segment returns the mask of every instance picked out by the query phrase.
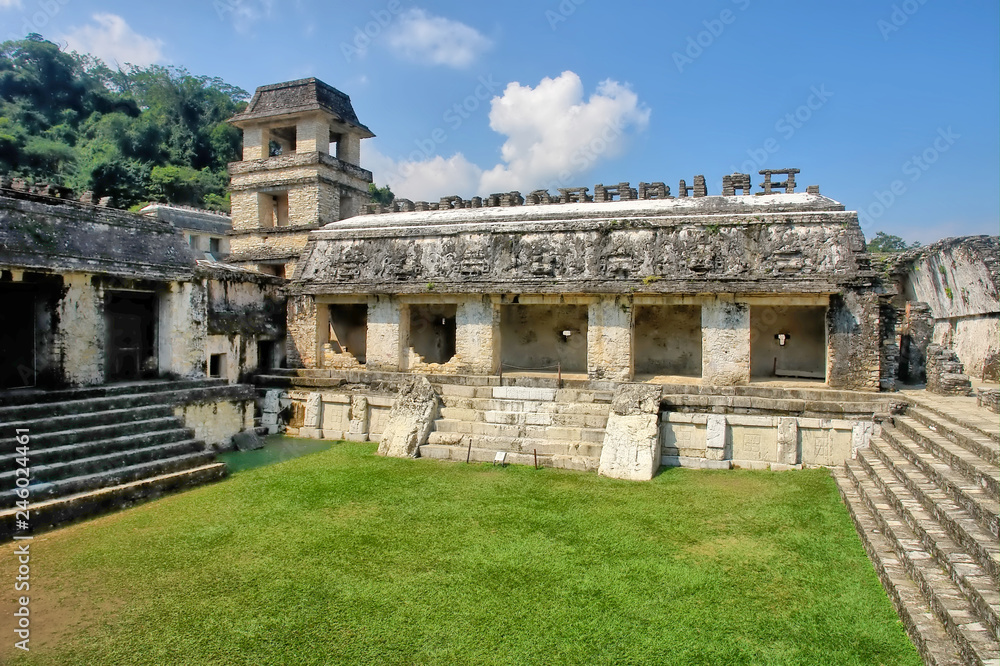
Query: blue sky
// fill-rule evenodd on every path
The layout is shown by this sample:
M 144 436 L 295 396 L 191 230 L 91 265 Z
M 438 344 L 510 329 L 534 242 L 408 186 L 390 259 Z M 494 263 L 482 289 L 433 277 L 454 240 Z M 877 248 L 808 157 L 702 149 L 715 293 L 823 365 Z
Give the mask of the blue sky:
M 705 174 L 711 195 L 720 193 L 722 176 L 737 170 L 755 174 L 761 168 L 799 167 L 801 189 L 810 184 L 859 213 L 867 236 L 881 230 L 926 243 L 948 235 L 997 234 L 1000 161 L 1000 4 L 993 0 L 848 0 L 835 3 L 765 3 L 760 0 L 718 0 L 697 3 L 572 0 L 486 4 L 438 0 L 357 2 L 230 0 L 160 3 L 78 0 L 0 0 L 0 33 L 6 39 L 33 30 L 72 49 L 92 52 L 112 62 L 163 63 L 222 78 L 251 92 L 256 86 L 313 75 L 349 93 L 359 116 L 378 136 L 363 143 L 363 164 L 399 194 L 418 199 L 564 186 L 664 181 L 676 191 L 678 180 Z

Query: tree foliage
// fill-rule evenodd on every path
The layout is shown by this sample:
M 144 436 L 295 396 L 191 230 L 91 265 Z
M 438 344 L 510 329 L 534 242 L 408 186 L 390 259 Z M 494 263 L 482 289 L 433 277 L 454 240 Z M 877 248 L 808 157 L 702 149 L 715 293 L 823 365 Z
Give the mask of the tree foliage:
M 378 188 L 375 183 L 369 183 L 369 193 L 372 203 L 376 203 L 384 206 L 388 206 L 392 204 L 395 198 L 395 194 L 393 193 L 388 185 Z
M 874 238 L 867 242 L 867 247 L 869 252 L 887 253 L 896 253 L 919 247 L 921 245 L 918 241 L 908 245 L 905 240 L 898 236 L 886 234 L 885 232 L 879 231 Z
M 228 208 L 226 164 L 240 158 L 241 131 L 225 122 L 245 107 L 248 93 L 217 78 L 191 75 L 186 69 L 162 66 L 111 68 L 93 56 L 65 52 L 35 33 L 22 39 L 0 43 L 0 171 L 35 182 L 49 181 L 73 188 L 78 194 L 90 189 L 97 197 L 112 196 L 114 205 L 127 207 L 142 201 L 157 201 L 220 209 Z

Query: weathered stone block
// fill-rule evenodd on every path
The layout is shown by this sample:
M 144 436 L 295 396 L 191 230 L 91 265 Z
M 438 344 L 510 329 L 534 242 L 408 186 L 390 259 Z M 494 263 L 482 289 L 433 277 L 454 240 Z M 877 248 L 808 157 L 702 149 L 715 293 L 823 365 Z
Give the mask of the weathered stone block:
M 389 413 L 388 420 L 381 432 L 378 454 L 391 457 L 414 458 L 419 456 L 419 447 L 426 443 L 438 410 L 438 397 L 428 380 L 424 377 L 417 377 L 406 382 L 401 388 L 398 396 Z
M 661 460 L 658 419 L 662 389 L 658 386 L 640 385 L 624 385 L 616 391 L 604 436 L 599 469 L 601 475 L 615 478 L 631 480 L 651 480 L 659 468 Z

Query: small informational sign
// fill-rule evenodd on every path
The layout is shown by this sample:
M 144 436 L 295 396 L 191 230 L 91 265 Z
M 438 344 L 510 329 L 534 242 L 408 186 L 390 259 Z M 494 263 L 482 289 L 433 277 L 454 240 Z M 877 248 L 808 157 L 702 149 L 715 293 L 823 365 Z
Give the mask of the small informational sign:
M 494 460 L 494 466 L 499 463 L 502 467 L 505 463 L 507 453 L 502 451 L 496 453 Z

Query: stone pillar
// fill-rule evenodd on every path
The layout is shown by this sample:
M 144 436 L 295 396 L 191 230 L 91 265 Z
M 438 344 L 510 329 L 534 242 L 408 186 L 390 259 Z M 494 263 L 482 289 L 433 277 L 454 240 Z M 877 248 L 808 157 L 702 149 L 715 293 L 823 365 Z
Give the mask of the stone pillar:
M 473 297 L 458 304 L 456 318 L 456 352 L 461 357 L 462 371 L 470 374 L 489 375 L 498 372 L 500 357 L 500 310 L 488 295 L 481 298 Z
M 395 372 L 400 371 L 400 360 L 402 355 L 400 329 L 400 309 L 394 298 L 387 295 L 379 295 L 370 298 L 368 308 L 367 361 L 366 366 L 369 370 Z
M 64 277 L 64 295 L 59 304 L 59 315 L 55 335 L 57 347 L 61 350 L 62 364 L 62 379 L 68 384 L 73 386 L 99 384 L 104 381 L 105 350 L 105 326 L 103 300 L 103 290 L 93 286 L 88 275 L 80 274 L 69 274 Z
M 750 380 L 750 309 L 748 304 L 717 299 L 702 304 L 702 356 L 703 362 L 702 377 L 705 384 L 726 386 L 747 384 Z
M 269 147 L 270 133 L 266 128 L 260 127 L 248 127 L 243 129 L 243 161 L 261 159 L 265 159 L 269 156 L 268 145 Z
M 361 139 L 360 136 L 353 134 L 344 134 L 341 138 L 337 146 L 337 158 L 344 162 L 354 165 L 360 166 Z
M 299 119 L 296 128 L 296 154 L 316 152 L 329 154 L 330 136 L 330 127 L 328 121 L 321 116 Z
M 588 378 L 593 379 L 605 379 L 624 381 L 631 379 L 633 366 L 633 307 L 629 298 L 621 296 L 604 297 L 589 306 L 587 340 Z
M 185 377 L 204 377 L 207 373 L 205 352 L 206 352 L 208 310 L 207 286 L 201 282 L 171 283 L 169 291 L 160 294 L 158 312 L 158 361 L 159 371 Z
M 288 366 L 292 368 L 318 368 L 318 359 L 320 355 L 320 329 L 318 325 L 318 309 L 326 310 L 325 306 L 317 306 L 314 296 L 308 295 L 289 296 L 287 303 L 287 322 L 286 355 Z
M 850 291 L 843 294 L 831 296 L 827 317 L 828 339 L 828 366 L 827 377 L 830 388 L 872 391 L 878 391 L 880 387 L 881 363 L 881 333 L 878 296 L 874 293 L 861 293 Z

